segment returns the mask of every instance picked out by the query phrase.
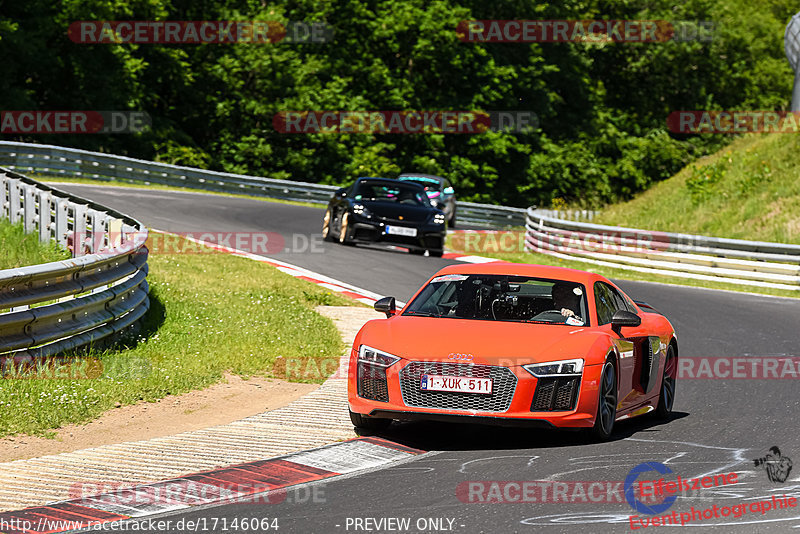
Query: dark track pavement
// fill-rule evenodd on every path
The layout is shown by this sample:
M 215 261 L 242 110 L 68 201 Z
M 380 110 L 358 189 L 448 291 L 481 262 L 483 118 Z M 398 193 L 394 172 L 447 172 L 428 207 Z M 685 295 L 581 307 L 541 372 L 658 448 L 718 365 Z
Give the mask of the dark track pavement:
M 800 459 L 800 405 L 797 380 L 679 380 L 673 420 L 659 425 L 642 418 L 619 423 L 614 441 L 602 444 L 590 443 L 573 433 L 505 429 L 437 423 L 394 424 L 382 437 L 434 452 L 406 464 L 324 483 L 324 502 L 267 505 L 228 505 L 179 513 L 170 518 L 278 517 L 281 532 L 389 532 L 354 528 L 353 518 L 410 517 L 412 527 L 419 518 L 451 518 L 453 532 L 630 532 L 628 518 L 634 511 L 625 503 L 574 503 L 479 504 L 460 502 L 455 489 L 463 481 L 579 481 L 622 481 L 633 467 L 645 461 L 663 462 L 684 478 L 715 472 L 738 472 L 739 483 L 727 490 L 709 491 L 694 499 L 680 497 L 668 512 L 735 504 L 775 494 L 800 497 L 797 470 L 783 483 L 769 482 L 764 471 L 754 468 L 753 459 L 762 456 L 775 444 L 788 456 Z M 670 318 L 676 328 L 682 357 L 719 356 L 799 356 L 800 301 L 640 282 L 619 281 L 621 287 L 638 300 L 646 301 Z M 65 189 L 128 213 L 157 230 L 198 232 L 267 231 L 280 233 L 288 243 L 290 236 L 319 234 L 323 211 L 319 209 L 200 194 L 58 184 Z M 321 252 L 281 253 L 272 256 L 375 292 L 407 300 L 428 276 L 452 261 L 378 249 L 323 243 Z M 719 532 L 795 531 L 800 525 L 798 508 L 727 519 L 694 523 Z

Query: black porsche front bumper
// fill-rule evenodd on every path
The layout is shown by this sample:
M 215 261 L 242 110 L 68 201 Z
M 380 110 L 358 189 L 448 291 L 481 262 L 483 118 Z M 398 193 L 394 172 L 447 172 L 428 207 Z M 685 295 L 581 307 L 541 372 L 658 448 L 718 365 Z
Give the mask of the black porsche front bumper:
M 352 228 L 351 239 L 357 243 L 381 243 L 397 245 L 417 250 L 443 250 L 446 233 L 444 225 L 420 224 L 374 220 L 356 216 L 351 224 Z M 416 236 L 398 235 L 387 233 L 386 226 L 392 226 L 416 229 Z

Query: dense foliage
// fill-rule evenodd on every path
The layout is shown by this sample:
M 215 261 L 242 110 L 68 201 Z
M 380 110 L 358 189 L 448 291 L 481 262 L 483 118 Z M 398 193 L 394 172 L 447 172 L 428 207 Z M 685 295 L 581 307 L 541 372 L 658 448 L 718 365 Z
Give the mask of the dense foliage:
M 558 202 L 593 204 L 629 197 L 730 140 L 723 135 L 685 136 L 668 133 L 665 120 L 672 110 L 717 109 L 786 109 L 791 92 L 792 74 L 783 52 L 783 29 L 797 6 L 787 0 L 690 0 L 681 3 L 664 0 L 510 0 L 498 3 L 479 0 L 279 0 L 270 3 L 254 0 L 29 0 L 3 3 L 0 15 L 0 57 L 5 59 L 0 84 L 0 110 L 145 110 L 155 121 L 151 131 L 134 135 L 42 135 L 4 138 L 65 145 L 187 165 L 280 178 L 342 184 L 359 175 L 392 175 L 411 170 L 447 175 L 455 184 L 460 198 L 522 206 Z M 479 135 L 280 134 L 273 129 L 272 115 L 283 110 L 532 110 L 539 116 L 539 129 L 525 133 L 492 132 Z M 95 20 L 234 20 L 323 21 L 336 29 L 332 43 L 188 45 L 76 44 L 66 37 L 72 21 Z M 625 19 L 712 20 L 716 24 L 711 42 L 478 44 L 460 42 L 455 32 L 459 21 L 477 19 Z

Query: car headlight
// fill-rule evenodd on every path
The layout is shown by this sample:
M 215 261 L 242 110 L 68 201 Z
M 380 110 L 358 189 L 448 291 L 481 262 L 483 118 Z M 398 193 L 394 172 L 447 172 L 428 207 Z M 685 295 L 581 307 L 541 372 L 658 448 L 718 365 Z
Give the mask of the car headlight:
M 358 360 L 380 367 L 389 367 L 401 359 L 398 357 L 362 344 L 359 348 Z
M 358 215 L 369 218 L 371 215 L 370 211 L 363 205 L 361 204 L 354 204 L 353 208 L 353 212 Z
M 571 359 L 558 361 L 529 364 L 521 366 L 528 372 L 537 377 L 563 376 L 580 375 L 584 364 L 584 359 Z
M 442 213 L 436 213 L 438 214 L 434 215 L 433 222 L 435 224 L 437 224 L 441 225 L 445 224 L 445 215 Z

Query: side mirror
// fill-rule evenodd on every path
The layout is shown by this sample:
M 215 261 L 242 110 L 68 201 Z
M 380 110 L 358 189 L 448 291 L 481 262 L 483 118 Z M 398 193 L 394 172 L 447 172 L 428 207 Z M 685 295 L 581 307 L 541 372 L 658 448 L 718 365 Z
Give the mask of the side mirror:
M 334 196 L 339 197 L 345 197 L 346 195 L 346 191 L 348 191 L 344 188 L 339 188 L 341 189 L 336 190 L 334 194 Z
M 394 297 L 385 297 L 375 302 L 374 307 L 376 311 L 386 314 L 386 318 L 390 318 L 396 314 L 396 301 Z
M 638 327 L 641 323 L 641 317 L 636 314 L 626 310 L 617 310 L 614 314 L 611 322 L 612 330 L 619 335 L 622 327 Z

